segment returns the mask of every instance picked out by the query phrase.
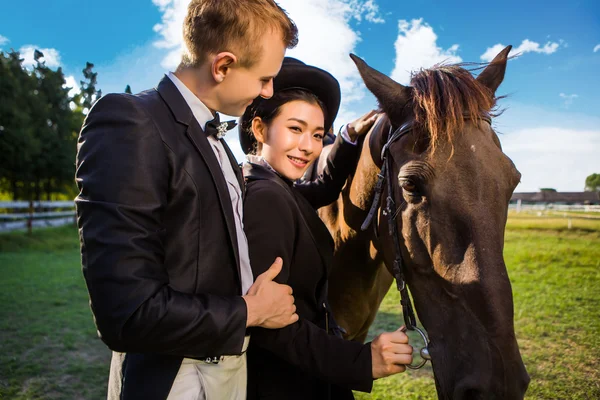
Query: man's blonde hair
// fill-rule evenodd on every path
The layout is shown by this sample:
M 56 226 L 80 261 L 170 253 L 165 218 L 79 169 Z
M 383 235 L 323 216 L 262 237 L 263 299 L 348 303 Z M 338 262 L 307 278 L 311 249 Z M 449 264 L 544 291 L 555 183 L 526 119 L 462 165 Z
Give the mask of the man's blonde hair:
M 197 67 L 206 61 L 208 55 L 226 51 L 234 53 L 238 58 L 239 66 L 248 68 L 254 65 L 260 57 L 263 50 L 260 45 L 260 37 L 270 30 L 281 33 L 283 42 L 288 49 L 295 47 L 298 41 L 298 34 L 297 27 L 282 8 L 274 0 L 192 0 L 189 5 L 183 28 L 184 39 L 187 49 L 182 58 L 182 65 L 186 67 Z

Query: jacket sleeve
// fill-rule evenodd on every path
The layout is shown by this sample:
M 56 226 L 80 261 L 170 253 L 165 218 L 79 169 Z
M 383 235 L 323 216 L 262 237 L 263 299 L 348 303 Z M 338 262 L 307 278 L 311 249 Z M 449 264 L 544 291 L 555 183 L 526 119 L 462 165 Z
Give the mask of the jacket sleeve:
M 295 189 L 299 191 L 311 204 L 316 209 L 332 203 L 337 199 L 350 173 L 355 169 L 360 152 L 360 146 L 348 143 L 343 139 L 341 134 L 338 134 L 331 150 L 327 158 L 323 173 L 319 177 L 312 181 L 307 181 L 295 184 Z
M 152 118 L 147 114 L 137 97 L 125 95 L 107 95 L 96 103 L 86 118 L 78 143 L 76 181 L 80 192 L 75 200 L 79 227 L 83 271 L 90 297 L 90 303 L 101 339 L 113 350 L 123 352 L 148 352 L 193 357 L 240 353 L 245 333 L 247 313 L 245 301 L 239 296 L 230 297 L 177 292 L 170 287 L 165 263 L 163 217 L 169 191 L 169 166 L 161 138 Z
M 309 321 L 302 319 L 284 328 L 275 330 L 259 328 L 251 329 L 251 346 L 258 346 L 275 354 L 287 362 L 327 382 L 370 393 L 372 385 L 371 343 L 365 344 L 347 341 L 333 336 Z M 247 192 L 244 211 L 244 223 L 250 251 L 250 258 L 255 277 L 266 270 L 277 256 L 282 256 L 284 265 L 282 271 L 275 279 L 278 283 L 287 283 L 294 252 L 299 221 L 296 219 L 294 205 L 290 205 L 291 198 L 284 191 L 274 187 L 269 187 L 267 180 L 252 183 Z

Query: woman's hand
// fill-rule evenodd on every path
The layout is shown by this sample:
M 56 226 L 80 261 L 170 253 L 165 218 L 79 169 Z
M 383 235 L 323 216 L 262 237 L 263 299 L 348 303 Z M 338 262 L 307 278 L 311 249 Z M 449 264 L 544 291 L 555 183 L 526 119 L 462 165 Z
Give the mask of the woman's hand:
M 379 335 L 371 342 L 372 370 L 372 375 L 374 379 L 381 378 L 406 371 L 405 365 L 412 363 L 412 358 L 413 348 L 408 343 L 408 337 L 405 333 L 406 329 L 404 326 L 394 332 L 386 332 Z
M 365 134 L 369 131 L 373 124 L 375 122 L 379 115 L 376 111 L 373 110 L 352 122 L 347 125 L 347 131 L 350 138 L 354 143 L 359 137 L 366 135 Z

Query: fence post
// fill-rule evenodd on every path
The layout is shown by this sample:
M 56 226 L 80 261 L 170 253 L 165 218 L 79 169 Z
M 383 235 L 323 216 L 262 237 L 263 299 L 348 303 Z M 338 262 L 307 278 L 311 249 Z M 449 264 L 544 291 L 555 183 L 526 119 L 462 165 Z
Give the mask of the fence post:
M 27 219 L 27 229 L 28 235 L 31 235 L 32 233 L 33 211 L 34 212 L 33 204 L 33 200 L 30 200 L 29 205 L 29 215 Z

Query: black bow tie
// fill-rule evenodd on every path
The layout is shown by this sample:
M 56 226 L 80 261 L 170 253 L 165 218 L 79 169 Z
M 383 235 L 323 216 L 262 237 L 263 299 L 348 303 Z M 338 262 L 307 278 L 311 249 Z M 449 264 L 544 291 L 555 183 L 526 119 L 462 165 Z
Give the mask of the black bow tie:
M 237 124 L 234 120 L 228 121 L 220 122 L 220 117 L 217 112 L 214 119 L 207 122 L 205 127 L 205 131 L 207 135 L 211 135 L 218 139 L 223 138 L 227 132 L 237 126 Z

